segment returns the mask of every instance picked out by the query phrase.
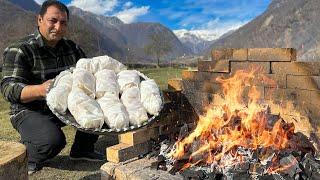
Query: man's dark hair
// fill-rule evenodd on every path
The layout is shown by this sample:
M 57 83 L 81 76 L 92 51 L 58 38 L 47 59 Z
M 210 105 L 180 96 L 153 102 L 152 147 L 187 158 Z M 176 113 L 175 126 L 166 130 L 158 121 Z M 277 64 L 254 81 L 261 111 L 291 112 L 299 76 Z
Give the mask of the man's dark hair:
M 48 7 L 53 6 L 57 7 L 60 11 L 65 12 L 67 13 L 67 17 L 69 20 L 69 11 L 66 5 L 65 5 L 59 1 L 55 0 L 48 0 L 44 2 L 43 3 L 40 10 L 39 14 L 42 18 L 47 11 Z

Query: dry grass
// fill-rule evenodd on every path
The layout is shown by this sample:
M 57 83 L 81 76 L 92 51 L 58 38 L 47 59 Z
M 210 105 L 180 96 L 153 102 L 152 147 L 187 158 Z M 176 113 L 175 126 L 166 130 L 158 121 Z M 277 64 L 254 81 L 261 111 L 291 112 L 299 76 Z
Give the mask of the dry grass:
M 67 139 L 67 145 L 60 154 L 56 157 L 48 161 L 44 164 L 44 168 L 40 171 L 32 175 L 29 179 L 55 179 L 100 179 L 100 174 L 99 170 L 103 163 L 90 162 L 82 161 L 71 161 L 68 156 L 73 140 L 75 133 L 75 128 L 66 125 L 63 129 Z M 20 137 L 18 133 L 12 127 L 9 118 L 9 103 L 5 101 L 1 94 L 0 97 L 0 140 L 7 141 L 19 141 Z M 171 68 L 162 68 L 158 69 L 140 69 L 138 70 L 144 73 L 151 78 L 155 79 L 161 89 L 165 89 L 166 85 L 167 79 L 177 77 L 181 77 L 181 69 Z M 109 146 L 117 143 L 117 136 L 101 136 L 96 144 L 96 149 L 101 152 L 105 152 L 105 148 Z

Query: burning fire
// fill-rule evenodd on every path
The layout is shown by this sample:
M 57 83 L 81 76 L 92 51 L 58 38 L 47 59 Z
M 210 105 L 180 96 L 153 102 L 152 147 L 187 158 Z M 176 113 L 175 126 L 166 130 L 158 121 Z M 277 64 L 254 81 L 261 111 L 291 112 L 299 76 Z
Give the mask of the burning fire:
M 279 118 L 271 123 L 268 119 L 270 114 L 268 110 L 268 106 L 261 101 L 261 94 L 257 87 L 253 85 L 256 80 L 268 84 L 275 84 L 275 82 L 267 77 L 256 73 L 260 69 L 255 69 L 249 72 L 241 70 L 236 72 L 233 77 L 226 79 L 220 77 L 215 80 L 221 84 L 223 89 L 222 106 L 212 104 L 207 107 L 207 111 L 205 115 L 200 117 L 196 127 L 192 133 L 183 139 L 178 140 L 175 145 L 177 147 L 171 151 L 170 156 L 178 160 L 188 158 L 188 163 L 186 163 L 182 170 L 196 164 L 202 163 L 209 165 L 226 166 L 243 162 L 243 157 L 237 149 L 241 148 L 253 151 L 260 149 L 270 149 L 278 151 L 286 148 L 288 141 L 294 130 L 294 125 L 285 123 Z M 269 168 L 276 172 L 278 169 Z M 233 158 L 225 158 L 231 156 Z

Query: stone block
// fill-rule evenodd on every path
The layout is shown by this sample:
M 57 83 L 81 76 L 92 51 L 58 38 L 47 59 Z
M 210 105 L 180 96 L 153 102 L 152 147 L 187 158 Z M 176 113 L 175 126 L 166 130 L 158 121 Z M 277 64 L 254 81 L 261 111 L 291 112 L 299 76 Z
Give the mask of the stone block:
M 183 81 L 187 80 L 192 81 L 203 81 L 216 82 L 216 78 L 219 77 L 227 78 L 230 77 L 229 73 L 210 72 L 202 72 L 190 70 L 184 70 L 182 74 L 182 79 Z
M 248 60 L 248 49 L 244 48 L 240 49 L 232 48 L 223 48 L 221 49 L 213 49 L 211 53 L 212 55 L 212 60 L 227 60 L 240 61 L 244 61 Z
M 160 114 L 160 117 L 150 126 L 153 127 L 157 127 L 162 125 L 173 124 L 180 120 L 180 115 L 179 111 L 181 110 L 176 109 L 170 113 L 164 114 Z
M 174 78 L 170 79 L 167 81 L 168 85 L 168 89 L 170 90 L 181 91 L 182 89 L 182 79 L 180 78 Z
M 190 123 L 195 122 L 197 122 L 199 118 L 198 114 L 194 111 L 190 112 L 191 111 L 181 111 L 181 113 L 180 118 L 182 122 Z
M 181 91 L 172 90 L 170 89 L 165 89 L 167 90 L 163 90 L 162 93 L 164 97 L 164 101 L 168 103 L 170 102 L 175 103 L 180 103 L 181 99 Z
M 158 136 L 159 135 L 157 131 L 159 129 L 155 128 L 143 128 L 141 129 L 140 129 L 133 131 L 121 134 L 118 135 L 119 141 L 119 143 L 122 143 L 127 144 L 133 146 L 141 143 L 146 142 L 151 139 L 156 139 Z
M 228 49 L 224 48 L 226 49 L 212 49 L 211 53 L 212 57 L 213 62 L 214 61 L 221 60 L 226 59 L 224 60 L 232 59 L 233 54 L 233 50 L 232 49 Z
M 248 59 L 248 49 L 242 48 L 244 49 L 233 49 L 233 54 L 232 61 L 247 61 Z
M 214 60 L 209 60 L 211 61 L 198 61 L 198 71 L 209 71 L 209 72 L 214 70 L 215 66 L 218 61 Z
M 198 70 L 183 70 L 182 73 L 182 79 L 185 80 L 195 80 L 196 78 L 196 76 L 198 72 Z
M 254 78 L 253 84 L 257 86 L 270 87 L 286 88 L 287 86 L 286 75 L 282 74 L 258 74 L 255 79 Z
M 320 76 L 312 76 L 294 75 L 287 75 L 287 86 L 288 88 L 292 88 L 308 90 L 316 90 L 316 91 L 320 89 Z
M 140 158 L 142 159 L 137 159 L 133 161 L 122 163 L 118 163 L 108 162 L 101 166 L 100 170 L 101 174 L 101 179 L 104 180 L 107 174 L 107 177 L 112 177 L 112 179 L 123 180 L 144 180 L 149 179 L 166 180 L 168 179 L 173 180 L 181 180 L 184 178 L 180 175 L 179 174 L 175 175 L 172 175 L 168 173 L 170 172 L 149 168 L 153 165 L 151 164 L 157 161 L 156 157 L 151 159 L 145 158 Z
M 106 151 L 107 159 L 108 161 L 117 163 L 119 162 L 123 162 L 138 156 L 146 154 L 151 150 L 151 146 L 149 141 L 146 142 L 132 146 L 127 144 L 121 143 L 107 148 Z
M 230 71 L 230 67 L 229 60 L 218 60 L 216 61 L 199 61 L 198 64 L 198 71 L 207 72 L 212 72 L 225 73 L 229 73 Z
M 296 61 L 296 50 L 291 48 L 251 48 L 249 49 L 248 50 L 248 60 L 251 61 Z
M 221 84 L 217 83 L 210 82 L 204 81 L 198 81 L 194 83 L 194 88 L 198 91 L 208 93 L 221 93 L 222 91 L 222 89 Z
M 215 66 L 213 70 L 210 72 L 225 73 L 229 73 L 230 71 L 230 61 L 228 60 L 221 60 L 217 61 Z
M 0 179 L 28 179 L 27 166 L 27 157 L 26 148 L 23 144 L 15 142 L 1 141 L 0 142 Z
M 247 62 L 249 61 L 243 62 L 236 62 L 231 61 L 231 72 L 233 75 L 236 71 L 240 70 L 251 71 L 257 69 L 259 70 L 257 72 L 265 74 L 270 74 L 271 72 L 271 67 L 270 62 Z
M 201 92 L 199 91 L 200 92 L 188 93 L 187 92 L 186 96 L 191 105 L 194 110 L 198 115 L 203 113 L 205 109 L 209 104 L 213 102 L 213 94 Z
M 314 126 L 320 126 L 320 108 L 319 110 L 320 104 L 320 91 L 314 91 L 295 89 L 269 88 L 265 88 L 265 99 L 271 101 L 267 104 L 274 104 L 279 105 L 278 110 L 275 106 L 272 111 L 278 111 L 282 114 L 290 115 L 295 116 L 303 116 L 308 117 Z
M 316 76 L 320 75 L 320 61 L 316 61 L 318 62 L 271 62 L 271 70 L 273 74 L 281 74 L 300 75 L 314 75 Z

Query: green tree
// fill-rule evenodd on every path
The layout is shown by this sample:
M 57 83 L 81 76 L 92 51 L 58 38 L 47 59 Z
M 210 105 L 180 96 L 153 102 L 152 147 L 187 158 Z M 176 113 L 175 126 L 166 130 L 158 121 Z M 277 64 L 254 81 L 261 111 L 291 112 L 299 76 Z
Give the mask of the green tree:
M 157 61 L 157 65 L 159 68 L 160 62 L 160 58 L 165 55 L 169 52 L 172 51 L 172 47 L 171 40 L 167 34 L 162 32 L 157 32 L 149 35 L 150 41 L 150 43 L 145 46 L 144 47 L 144 52 L 147 54 L 155 57 Z

